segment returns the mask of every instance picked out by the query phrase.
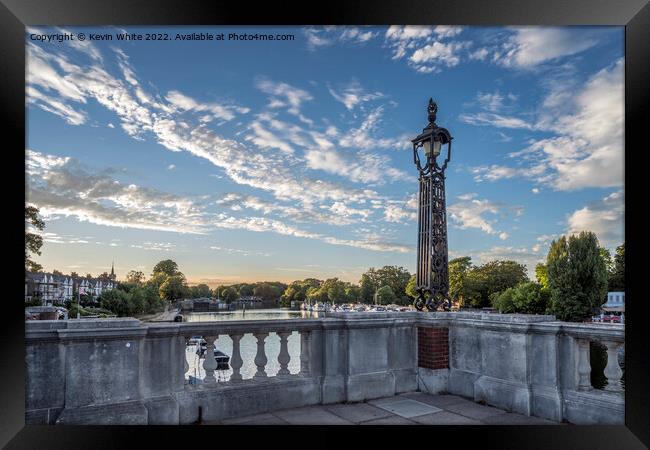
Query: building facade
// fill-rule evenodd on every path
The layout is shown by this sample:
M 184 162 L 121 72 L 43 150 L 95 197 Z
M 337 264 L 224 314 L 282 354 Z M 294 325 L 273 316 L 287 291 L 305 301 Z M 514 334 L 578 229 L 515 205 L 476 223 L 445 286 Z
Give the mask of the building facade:
M 103 292 L 115 288 L 117 283 L 114 271 L 114 267 L 112 267 L 110 275 L 104 277 L 90 278 L 48 273 L 40 273 L 26 272 L 25 285 L 25 302 L 28 303 L 38 299 L 43 306 L 62 305 L 67 301 L 76 300 L 78 296 L 84 295 L 89 297 L 95 302 Z

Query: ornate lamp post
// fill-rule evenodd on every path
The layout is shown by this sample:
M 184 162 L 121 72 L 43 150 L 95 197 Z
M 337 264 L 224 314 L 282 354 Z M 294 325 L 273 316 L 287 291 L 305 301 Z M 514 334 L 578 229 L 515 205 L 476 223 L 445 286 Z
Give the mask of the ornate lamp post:
M 418 136 L 412 140 L 414 160 L 419 173 L 419 209 L 416 277 L 416 289 L 418 296 L 414 303 L 415 308 L 421 311 L 425 306 L 430 312 L 442 306 L 446 309 L 450 309 L 451 303 L 449 296 L 447 231 L 445 193 L 445 170 L 450 159 L 452 138 L 449 131 L 436 125 L 437 104 L 430 98 L 428 106 L 428 124 Z M 437 159 L 446 144 L 448 153 L 441 166 Z M 424 153 L 423 158 L 426 163 L 422 166 L 420 155 L 420 149 Z

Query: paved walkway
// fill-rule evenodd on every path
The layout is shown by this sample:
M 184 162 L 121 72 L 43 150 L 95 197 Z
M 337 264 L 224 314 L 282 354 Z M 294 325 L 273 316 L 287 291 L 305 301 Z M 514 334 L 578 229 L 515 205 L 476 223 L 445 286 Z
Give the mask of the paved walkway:
M 427 425 L 557 425 L 554 422 L 534 417 L 511 413 L 493 407 L 485 406 L 455 395 L 434 395 L 418 392 L 413 392 L 385 398 L 373 400 L 364 403 L 321 405 L 290 409 L 209 423 L 205 424 L 242 425 L 411 425 L 422 424 Z

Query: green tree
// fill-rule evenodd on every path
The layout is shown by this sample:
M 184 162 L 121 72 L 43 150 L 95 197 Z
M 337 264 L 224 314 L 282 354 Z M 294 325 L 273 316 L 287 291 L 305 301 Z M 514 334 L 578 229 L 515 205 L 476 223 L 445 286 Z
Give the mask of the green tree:
M 464 284 L 464 289 L 465 293 L 464 304 L 468 304 L 476 308 L 489 306 L 496 294 L 528 280 L 525 266 L 515 261 L 505 260 L 490 261 L 480 266 L 471 268 L 466 274 Z
M 416 275 L 412 275 L 407 284 L 405 291 L 408 296 L 413 300 L 418 297 L 418 294 L 416 290 Z
M 601 255 L 596 235 L 592 232 L 583 231 L 578 235 L 572 235 L 568 239 L 564 236 L 557 240 L 552 242 L 547 258 L 548 276 L 550 295 L 550 310 L 559 320 L 579 322 L 590 316 L 595 308 L 599 307 L 604 302 L 607 289 L 607 273 L 604 260 Z
M 153 275 L 162 273 L 166 275 L 172 277 L 170 276 L 182 275 L 178 267 L 177 263 L 170 259 L 169 259 L 158 262 L 153 269 Z
M 238 291 L 232 287 L 228 287 L 222 291 L 222 298 L 225 302 L 225 303 L 229 304 L 237 300 L 239 297 Z
M 159 294 L 161 298 L 168 301 L 172 301 L 180 299 L 188 296 L 189 290 L 186 285 L 184 276 L 180 275 L 175 275 L 173 276 L 168 276 L 164 282 L 160 285 L 159 290 Z
M 624 243 L 616 248 L 616 252 L 610 273 L 608 277 L 608 291 L 625 291 L 625 243 Z
M 329 302 L 336 304 L 344 303 L 347 299 L 345 291 L 345 283 L 335 278 L 325 280 L 320 289 L 323 290 L 326 295 Z
M 493 306 L 501 312 L 506 313 L 544 314 L 548 306 L 549 300 L 549 294 L 548 290 L 544 289 L 541 284 L 533 282 L 524 282 L 514 287 L 506 289 L 505 291 L 498 293 L 493 298 Z
M 357 303 L 360 301 L 361 297 L 361 292 L 360 287 L 352 284 L 348 283 L 345 288 L 345 292 L 346 302 L 349 303 Z
M 473 266 L 472 264 L 471 257 L 466 256 L 453 259 L 448 263 L 449 277 L 449 295 L 452 302 L 457 302 L 464 307 L 469 293 L 471 294 L 467 281 L 468 273 Z
M 545 289 L 548 289 L 548 269 L 545 263 L 538 263 L 535 268 L 535 274 L 537 282 Z
M 254 291 L 254 286 L 250 284 L 242 284 L 239 288 L 239 295 L 243 297 L 250 296 L 252 296 Z
M 208 285 L 204 284 L 198 284 L 196 287 L 198 292 L 198 296 L 201 297 L 210 297 L 211 295 L 211 291 Z
M 386 305 L 395 303 L 397 298 L 390 286 L 383 286 L 377 290 L 377 301 L 379 304 Z
M 43 242 L 42 235 L 37 234 L 26 231 L 30 226 L 42 231 L 45 227 L 44 221 L 40 218 L 38 209 L 32 206 L 25 206 L 25 213 L 26 226 L 25 237 L 25 270 L 28 271 L 37 272 L 42 270 L 42 266 L 31 259 L 32 258 L 32 254 L 41 255 L 41 249 Z
M 360 282 L 360 295 L 362 303 L 371 304 L 374 302 L 374 296 L 376 289 L 376 285 L 371 275 L 367 272 L 362 275 Z M 369 270 L 374 271 L 374 268 Z
M 277 299 L 281 296 L 282 292 L 278 287 L 274 285 L 267 282 L 263 282 L 258 284 L 254 289 L 254 295 L 260 297 L 265 300 L 273 300 Z
M 311 304 L 318 303 L 324 303 L 328 301 L 328 296 L 327 291 L 318 287 L 309 287 L 306 294 L 307 299 Z
M 607 248 L 601 247 L 599 249 L 602 260 L 603 259 L 605 266 L 607 272 L 610 273 L 613 269 L 613 263 L 610 251 Z

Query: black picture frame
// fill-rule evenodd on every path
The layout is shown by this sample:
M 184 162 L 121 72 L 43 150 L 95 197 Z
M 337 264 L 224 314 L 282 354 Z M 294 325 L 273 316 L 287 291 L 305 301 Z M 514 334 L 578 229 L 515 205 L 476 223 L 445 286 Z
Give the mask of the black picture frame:
M 24 426 L 24 325 L 22 307 L 22 276 L 15 261 L 23 251 L 20 247 L 25 224 L 17 218 L 25 203 L 19 179 L 24 181 L 25 117 L 25 26 L 56 25 L 192 25 L 261 24 L 296 25 L 362 24 L 377 25 L 405 24 L 489 25 L 625 25 L 625 143 L 625 183 L 627 204 L 641 204 L 647 197 L 645 190 L 634 185 L 644 178 L 633 175 L 642 169 L 640 159 L 648 144 L 640 139 L 650 123 L 650 96 L 648 92 L 650 77 L 650 7 L 647 0 L 612 1 L 600 0 L 551 0 L 445 1 L 441 0 L 400 2 L 378 1 L 332 1 L 291 5 L 268 1 L 255 6 L 242 2 L 208 2 L 197 0 L 174 1 L 30 0 L 0 0 L 0 93 L 4 142 L 14 142 L 4 146 L 5 174 L 13 175 L 5 188 L 4 204 L 10 225 L 5 235 L 5 245 L 12 249 L 6 274 L 3 323 L 0 329 L 3 355 L 0 373 L 2 392 L 0 403 L 0 444 L 9 448 L 126 448 L 134 446 L 136 437 L 155 438 L 172 445 L 219 445 L 216 434 L 232 434 L 217 427 L 122 427 Z M 625 236 L 633 244 L 627 246 L 628 269 L 626 283 L 628 301 L 626 317 L 626 381 L 625 426 L 443 427 L 416 427 L 417 440 L 410 441 L 414 431 L 397 428 L 373 428 L 370 434 L 380 437 L 395 436 L 408 445 L 444 445 L 441 437 L 452 438 L 454 447 L 461 446 L 470 438 L 483 447 L 514 448 L 609 448 L 630 449 L 650 446 L 648 329 L 645 325 L 647 302 L 641 292 L 640 277 L 634 275 L 642 263 L 641 232 L 635 231 L 644 225 L 643 208 L 627 207 L 625 214 Z M 254 438 L 292 447 L 290 432 L 282 428 L 257 433 L 236 431 L 230 436 L 245 446 Z M 339 445 L 329 432 L 326 438 L 333 445 Z M 205 440 L 203 444 L 196 443 L 197 436 Z

